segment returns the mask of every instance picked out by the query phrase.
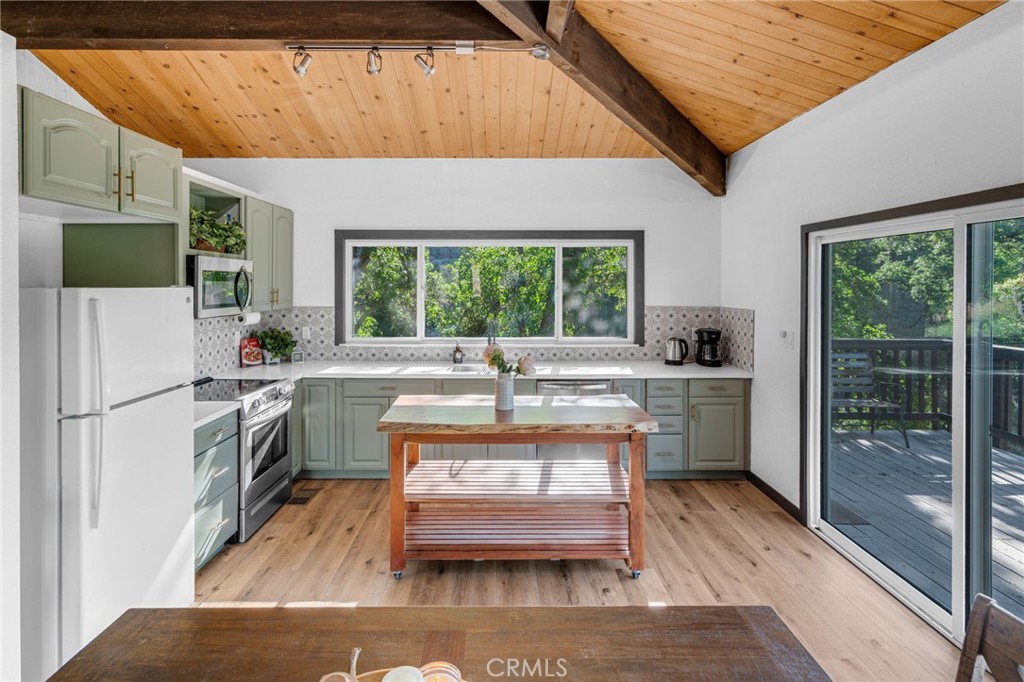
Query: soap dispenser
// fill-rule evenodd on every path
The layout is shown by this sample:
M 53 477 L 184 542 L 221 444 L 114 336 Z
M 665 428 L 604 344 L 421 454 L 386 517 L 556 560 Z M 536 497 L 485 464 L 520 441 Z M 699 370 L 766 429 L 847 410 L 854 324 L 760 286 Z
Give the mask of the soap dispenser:
M 462 349 L 458 340 L 456 340 L 456 345 L 452 355 L 452 360 L 453 364 L 463 364 L 464 353 Z

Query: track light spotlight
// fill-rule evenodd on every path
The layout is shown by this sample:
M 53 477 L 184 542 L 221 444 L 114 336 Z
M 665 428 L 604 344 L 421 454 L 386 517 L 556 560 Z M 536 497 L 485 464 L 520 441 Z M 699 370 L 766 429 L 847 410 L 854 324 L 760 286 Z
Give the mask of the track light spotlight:
M 305 77 L 313 58 L 311 54 L 307 53 L 301 46 L 296 52 L 293 59 L 293 69 L 295 73 L 301 77 Z
M 382 64 L 382 56 L 378 47 L 372 47 L 367 53 L 367 64 L 366 69 L 368 74 L 373 75 L 377 75 L 381 72 Z
M 432 47 L 428 47 L 425 53 L 416 54 L 413 61 L 420 67 L 426 77 L 430 77 L 435 73 L 436 69 L 434 65 L 434 53 Z
M 548 60 L 550 56 L 549 46 L 545 44 L 535 44 L 531 50 L 531 53 L 533 57 L 539 60 Z

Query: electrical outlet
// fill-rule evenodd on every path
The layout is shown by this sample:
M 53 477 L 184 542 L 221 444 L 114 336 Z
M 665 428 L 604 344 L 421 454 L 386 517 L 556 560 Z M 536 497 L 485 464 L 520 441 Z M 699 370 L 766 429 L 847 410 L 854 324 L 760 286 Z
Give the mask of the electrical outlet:
M 782 346 L 787 349 L 791 349 L 791 350 L 795 348 L 795 334 L 790 330 L 780 330 L 779 335 L 782 341 Z
M 302 340 L 311 340 L 311 327 L 307 326 L 303 326 L 301 329 L 301 336 Z
M 241 332 L 236 330 L 234 333 L 234 343 L 236 346 L 240 344 L 241 338 Z

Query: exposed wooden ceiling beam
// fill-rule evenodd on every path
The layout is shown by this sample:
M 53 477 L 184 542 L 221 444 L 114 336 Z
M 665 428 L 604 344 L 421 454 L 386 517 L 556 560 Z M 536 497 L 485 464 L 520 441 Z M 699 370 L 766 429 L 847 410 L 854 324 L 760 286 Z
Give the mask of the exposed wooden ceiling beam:
M 208 0 L 177 1 L 163 0 L 64 1 L 56 0 L 4 0 L 0 20 L 0 29 L 14 36 L 21 49 L 214 50 L 279 50 L 289 43 L 406 43 L 449 44 L 458 39 L 493 45 L 522 44 L 515 34 L 476 3 L 456 0 L 265 0 L 248 2 Z
M 565 32 L 569 15 L 573 10 L 574 0 L 549 0 L 546 23 L 546 32 L 556 43 L 560 43 Z
M 550 46 L 550 60 L 559 68 L 714 196 L 725 195 L 726 156 L 702 133 L 576 11 L 568 13 L 567 24 L 561 42 Z M 483 6 L 527 43 L 552 43 L 529 2 L 522 0 L 478 0 Z

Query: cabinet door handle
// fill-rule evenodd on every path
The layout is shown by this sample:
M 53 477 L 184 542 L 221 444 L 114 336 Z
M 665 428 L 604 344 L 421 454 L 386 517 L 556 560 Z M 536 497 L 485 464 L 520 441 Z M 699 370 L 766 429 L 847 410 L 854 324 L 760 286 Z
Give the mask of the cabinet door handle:
M 122 190 L 122 168 L 118 167 L 117 171 L 113 173 L 113 177 L 117 178 L 116 196 L 120 197 Z
M 211 434 L 212 438 L 218 438 L 228 431 L 228 427 L 221 427 L 215 431 Z
M 690 410 L 690 416 L 691 420 L 695 422 L 698 421 L 697 406 L 695 405 L 691 405 Z
M 134 202 L 136 197 L 136 171 L 133 169 L 126 179 L 131 181 L 131 191 L 128 195 L 131 201 Z

